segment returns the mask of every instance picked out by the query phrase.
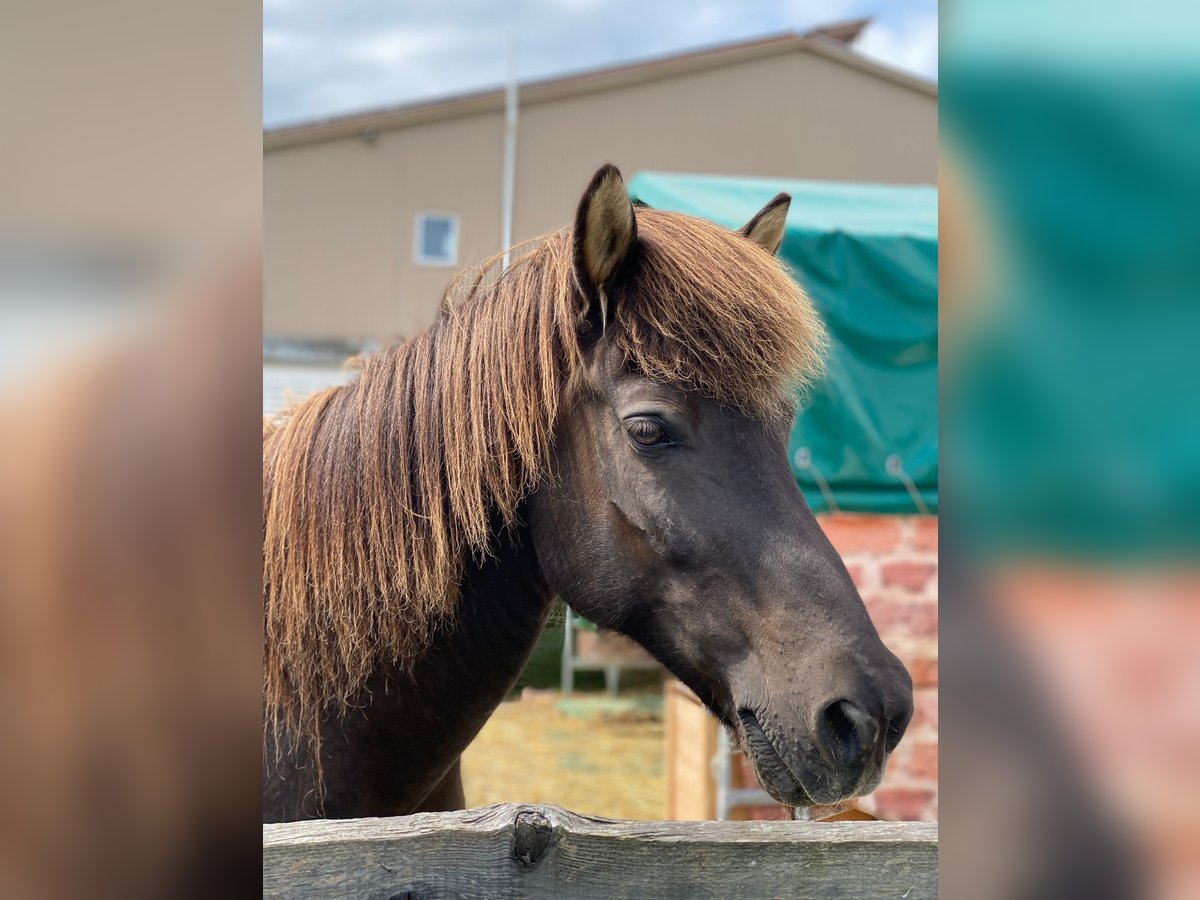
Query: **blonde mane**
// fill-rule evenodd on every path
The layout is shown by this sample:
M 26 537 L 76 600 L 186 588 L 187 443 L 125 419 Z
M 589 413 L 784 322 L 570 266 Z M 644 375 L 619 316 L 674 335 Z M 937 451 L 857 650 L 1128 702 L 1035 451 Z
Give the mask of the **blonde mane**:
M 570 232 L 562 230 L 525 245 L 525 251 L 501 274 L 498 256 L 453 281 L 436 323 L 415 339 L 368 357 L 354 382 L 313 395 L 268 425 L 264 437 L 265 720 L 280 747 L 281 730 L 320 767 L 320 720 L 360 703 L 367 680 L 384 666 L 409 671 L 440 629 L 452 626 L 464 566 L 488 553 L 495 523 L 514 524 L 522 500 L 550 471 L 555 423 L 585 362 L 580 340 L 586 313 L 573 280 Z M 637 213 L 639 258 L 629 278 L 611 294 L 605 333 L 637 370 L 654 379 L 675 383 L 764 418 L 790 413 L 796 391 L 818 371 L 824 333 L 808 299 L 776 259 L 748 239 L 699 219 L 641 208 Z

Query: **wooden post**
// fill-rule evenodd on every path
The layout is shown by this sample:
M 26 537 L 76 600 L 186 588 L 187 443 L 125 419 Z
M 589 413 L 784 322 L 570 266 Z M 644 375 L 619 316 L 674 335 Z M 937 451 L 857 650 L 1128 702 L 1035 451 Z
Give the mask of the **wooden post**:
M 300 822 L 264 826 L 263 893 L 266 898 L 490 898 L 516 896 L 535 898 L 615 898 L 846 897 L 902 897 L 908 900 L 937 897 L 937 824 L 924 823 L 842 822 L 652 822 L 608 820 L 575 814 L 556 807 L 500 804 L 473 810 L 385 819 Z
M 719 743 L 718 724 L 695 695 L 677 679 L 669 679 L 664 683 L 666 748 L 665 770 L 667 795 L 667 818 L 674 820 L 710 820 L 716 818 L 716 798 L 717 788 L 712 769 Z

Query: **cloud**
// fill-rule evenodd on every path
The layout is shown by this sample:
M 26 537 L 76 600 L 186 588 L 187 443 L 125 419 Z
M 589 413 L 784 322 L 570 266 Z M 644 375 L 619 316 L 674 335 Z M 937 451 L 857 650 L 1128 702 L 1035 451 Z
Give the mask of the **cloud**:
M 855 48 L 865 56 L 886 64 L 926 78 L 936 79 L 938 74 L 938 19 L 936 14 L 923 13 L 902 18 L 897 21 L 886 20 L 873 23 L 863 34 Z
M 862 13 L 862 0 L 784 0 L 748 4 L 716 0 L 521 0 L 502 4 L 480 0 L 380 3 L 369 0 L 268 0 L 264 6 L 263 58 L 264 121 L 273 125 L 498 86 L 505 78 L 508 35 L 519 34 L 521 78 L 536 79 L 787 31 L 797 31 Z M 873 46 L 887 61 L 922 61 L 929 53 L 905 45 L 908 33 L 893 26 L 891 12 Z M 936 72 L 936 23 L 934 19 L 932 56 Z M 929 36 L 918 28 L 915 37 L 924 41 Z

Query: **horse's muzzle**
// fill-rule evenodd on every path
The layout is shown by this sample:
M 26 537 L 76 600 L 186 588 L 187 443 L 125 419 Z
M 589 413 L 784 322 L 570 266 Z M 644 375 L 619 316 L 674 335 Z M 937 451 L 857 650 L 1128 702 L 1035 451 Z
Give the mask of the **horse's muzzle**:
M 789 768 L 765 731 L 754 713 L 745 709 L 739 709 L 738 716 L 741 742 L 763 787 L 774 799 L 791 806 L 811 806 L 815 801 L 808 795 L 796 774 Z
M 767 718 L 768 727 L 754 711 L 744 708 L 737 710 L 741 741 L 765 790 L 780 802 L 795 806 L 826 805 L 843 801 L 869 792 L 878 785 L 884 774 L 887 756 L 899 741 L 911 715 L 911 706 L 897 717 L 873 716 L 852 701 L 841 699 L 822 705 L 809 734 L 799 738 L 787 736 Z

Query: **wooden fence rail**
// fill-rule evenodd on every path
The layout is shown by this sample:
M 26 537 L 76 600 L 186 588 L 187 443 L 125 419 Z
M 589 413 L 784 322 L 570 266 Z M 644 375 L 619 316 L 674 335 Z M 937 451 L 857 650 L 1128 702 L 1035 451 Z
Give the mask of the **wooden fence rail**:
M 263 888 L 269 898 L 318 898 L 341 897 L 418 900 L 429 898 L 622 898 L 893 897 L 909 900 L 937 897 L 937 824 L 920 823 L 848 822 L 664 822 L 607 820 L 573 813 L 551 806 L 499 804 L 477 809 L 397 818 L 306 822 L 264 825 Z

